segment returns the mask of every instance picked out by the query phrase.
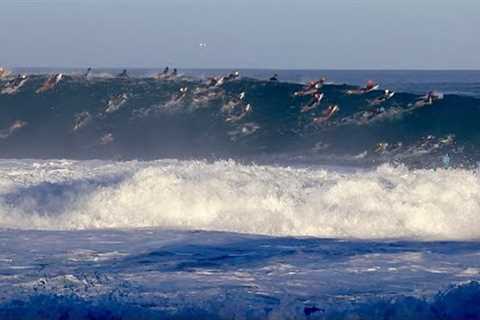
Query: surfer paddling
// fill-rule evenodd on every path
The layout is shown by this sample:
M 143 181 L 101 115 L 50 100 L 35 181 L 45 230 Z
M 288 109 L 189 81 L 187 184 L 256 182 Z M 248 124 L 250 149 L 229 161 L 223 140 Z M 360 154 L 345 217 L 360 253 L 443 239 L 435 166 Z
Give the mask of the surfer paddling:
M 360 89 L 348 90 L 347 93 L 349 95 L 356 95 L 365 94 L 373 91 L 378 89 L 379 87 L 379 85 L 374 82 L 375 81 L 369 80 L 365 86 L 366 87 L 358 88 Z
M 274 82 L 278 82 L 278 75 L 276 72 L 269 80 L 269 81 Z
M 166 79 L 168 76 L 169 71 L 169 67 L 167 65 L 162 72 L 157 74 L 154 78 L 157 80 L 159 80 Z
M 421 100 L 417 100 L 413 106 L 414 108 L 418 108 L 430 105 L 432 105 L 435 101 L 443 99 L 443 94 L 435 91 L 430 91 L 424 96 L 419 99 Z
M 211 77 L 210 76 L 207 80 L 207 85 L 206 83 L 207 88 L 217 87 L 221 86 L 227 82 L 235 80 L 239 78 L 241 74 L 237 71 L 235 71 L 225 76 Z
M 4 87 L 1 92 L 3 94 L 7 94 L 12 95 L 16 93 L 28 80 L 28 77 L 25 75 L 18 75 L 18 76 L 8 82 Z
M 129 77 L 128 72 L 127 74 L 127 69 L 124 69 L 121 73 L 117 75 L 117 78 L 124 79 L 128 79 Z
M 7 69 L 0 67 L 0 79 L 7 77 L 12 73 Z
M 176 103 L 182 101 L 187 96 L 188 92 L 188 87 L 184 87 L 179 89 L 179 93 L 174 97 L 173 96 L 172 102 Z
M 51 90 L 57 86 L 59 82 L 63 79 L 63 74 L 61 73 L 57 74 L 55 74 L 50 76 L 43 84 L 40 88 L 36 90 L 37 95 L 38 94 Z
M 92 69 L 90 66 L 86 71 L 83 76 L 85 79 L 88 79 L 92 71 Z
M 326 80 L 327 79 L 323 77 L 319 80 L 313 80 L 308 82 L 301 90 L 294 93 L 294 96 L 306 96 L 314 94 L 318 92 L 318 90 L 322 88 Z
M 313 97 L 308 104 L 304 106 L 301 110 L 302 113 L 304 113 L 312 110 L 316 108 L 321 102 L 324 96 L 324 94 L 322 93 L 317 93 L 319 92 L 315 93 Z
M 395 92 L 393 92 L 387 89 L 388 90 L 385 90 L 383 95 L 373 100 L 369 101 L 368 101 L 370 106 L 376 106 L 380 105 L 384 103 L 388 100 L 392 98 L 395 94 Z
M 341 109 L 336 105 L 330 105 L 327 109 L 322 112 L 322 116 L 317 117 L 313 118 L 313 123 L 319 125 L 317 124 L 322 124 L 326 122 L 333 117 L 333 115 L 339 111 Z

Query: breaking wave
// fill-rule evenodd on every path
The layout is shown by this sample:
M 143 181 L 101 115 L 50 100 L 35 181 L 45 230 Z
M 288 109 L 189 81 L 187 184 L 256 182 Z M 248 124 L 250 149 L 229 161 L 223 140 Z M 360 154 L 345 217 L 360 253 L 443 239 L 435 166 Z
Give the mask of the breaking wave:
M 384 165 L 372 170 L 332 170 L 321 168 L 299 168 L 251 165 L 244 165 L 231 161 L 216 162 L 164 160 L 150 162 L 46 161 L 1 161 L 0 172 L 0 228 L 69 230 L 74 229 L 158 227 L 173 229 L 226 231 L 258 234 L 370 239 L 393 238 L 438 239 L 480 239 L 480 233 L 480 177 L 479 172 L 459 169 L 415 170 Z

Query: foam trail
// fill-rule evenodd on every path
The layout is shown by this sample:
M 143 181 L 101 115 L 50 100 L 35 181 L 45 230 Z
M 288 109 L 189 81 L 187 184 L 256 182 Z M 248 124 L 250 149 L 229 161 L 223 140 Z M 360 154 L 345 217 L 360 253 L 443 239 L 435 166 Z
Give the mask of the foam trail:
M 268 166 L 242 165 L 229 160 L 210 163 L 199 161 L 162 161 L 149 162 L 97 162 L 51 161 L 42 162 L 20 161 L 0 162 L 0 227 L 24 229 L 67 229 L 159 227 L 163 228 L 216 230 L 259 234 L 371 239 L 378 238 L 451 239 L 480 239 L 480 186 L 479 173 L 462 169 L 436 170 L 413 170 L 385 165 L 370 171 L 345 172 L 318 168 L 301 169 Z

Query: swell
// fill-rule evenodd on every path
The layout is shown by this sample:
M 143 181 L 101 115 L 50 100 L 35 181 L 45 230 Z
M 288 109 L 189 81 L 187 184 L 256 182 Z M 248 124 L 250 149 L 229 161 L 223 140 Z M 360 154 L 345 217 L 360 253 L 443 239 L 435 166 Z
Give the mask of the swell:
M 211 157 L 267 157 L 294 159 L 304 158 L 310 161 L 365 164 L 396 161 L 423 167 L 448 164 L 471 165 L 480 159 L 478 148 L 480 137 L 477 133 L 477 120 L 480 116 L 480 100 L 473 97 L 450 95 L 422 108 L 412 107 L 421 96 L 408 93 L 396 93 L 392 98 L 377 106 L 372 106 L 371 102 L 384 94 L 379 90 L 361 95 L 347 95 L 346 91 L 354 87 L 346 85 L 325 85 L 321 90 L 325 95 L 320 105 L 307 112 L 301 112 L 311 97 L 296 97 L 292 94 L 302 88 L 300 84 L 269 82 L 247 79 L 229 82 L 220 87 L 207 90 L 201 80 L 182 78 L 170 81 L 151 79 L 123 79 L 101 78 L 87 80 L 67 75 L 54 89 L 39 94 L 34 93 L 46 79 L 43 75 L 31 76 L 16 94 L 0 94 L 0 144 L 3 158 L 140 159 Z M 312 119 L 322 116 L 328 105 L 339 105 L 340 110 L 327 121 L 315 124 Z M 245 91 L 244 106 L 238 104 L 238 95 Z M 178 100 L 181 88 L 187 88 L 187 93 Z M 250 104 L 251 110 L 243 112 L 246 104 Z

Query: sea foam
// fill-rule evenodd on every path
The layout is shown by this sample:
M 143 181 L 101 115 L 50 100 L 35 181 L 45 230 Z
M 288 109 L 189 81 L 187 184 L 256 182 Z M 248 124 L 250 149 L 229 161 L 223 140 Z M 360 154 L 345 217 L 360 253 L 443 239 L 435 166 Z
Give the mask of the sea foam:
M 394 238 L 464 240 L 480 238 L 480 177 L 478 172 L 459 169 L 417 170 L 384 165 L 372 170 L 346 170 L 326 168 L 298 168 L 271 166 L 245 165 L 230 161 L 217 162 L 163 160 L 150 162 L 48 161 L 0 161 L 0 228 L 63 230 L 106 228 L 139 228 L 146 227 L 191 230 L 209 230 L 285 236 L 303 236 L 368 239 Z

